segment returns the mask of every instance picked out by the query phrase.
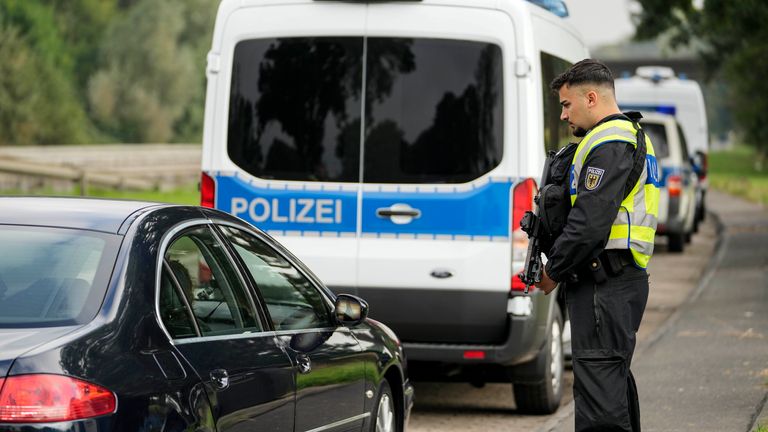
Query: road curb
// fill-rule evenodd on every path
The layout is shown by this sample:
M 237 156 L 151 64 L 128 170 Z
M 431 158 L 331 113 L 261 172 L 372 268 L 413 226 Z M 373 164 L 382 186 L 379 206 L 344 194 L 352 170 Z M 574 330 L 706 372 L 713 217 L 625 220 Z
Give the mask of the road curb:
M 768 402 L 768 394 L 766 394 L 761 401 L 756 410 L 755 414 L 751 420 L 750 427 L 747 432 L 757 432 L 758 427 L 768 427 L 768 404 L 765 402 Z
M 654 345 L 674 327 L 687 305 L 700 297 L 705 290 L 714 275 L 716 269 L 723 259 L 727 243 L 727 228 L 718 214 L 710 210 L 707 215 L 714 220 L 717 238 L 713 253 L 707 265 L 707 269 L 702 276 L 692 294 L 682 303 L 674 311 L 643 343 L 638 346 L 634 356 L 636 358 L 640 356 Z M 574 411 L 575 403 L 572 399 L 567 405 L 560 408 L 553 418 L 546 422 L 537 432 L 557 432 L 561 430 L 565 421 L 572 418 Z M 768 395 L 762 400 L 762 406 L 758 407 L 753 420 L 753 426 L 748 432 L 754 432 L 760 419 L 768 423 L 768 407 L 766 403 Z

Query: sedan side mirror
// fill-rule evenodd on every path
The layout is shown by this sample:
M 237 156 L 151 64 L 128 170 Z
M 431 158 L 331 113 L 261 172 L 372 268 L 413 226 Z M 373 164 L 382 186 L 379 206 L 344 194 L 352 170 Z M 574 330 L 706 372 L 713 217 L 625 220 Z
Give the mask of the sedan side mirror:
M 367 302 L 359 297 L 347 294 L 341 294 L 337 296 L 335 304 L 334 314 L 338 323 L 348 327 L 352 327 L 361 323 L 367 318 L 369 307 Z

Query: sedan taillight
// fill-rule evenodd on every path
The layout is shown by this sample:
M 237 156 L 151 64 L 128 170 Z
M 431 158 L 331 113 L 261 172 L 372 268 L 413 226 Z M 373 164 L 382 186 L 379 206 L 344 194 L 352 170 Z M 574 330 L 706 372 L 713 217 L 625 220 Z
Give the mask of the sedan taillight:
M 115 394 L 103 387 L 73 378 L 59 375 L 36 374 L 9 377 L 4 380 L 0 379 L 0 423 L 31 423 L 71 421 L 95 417 L 116 412 L 117 400 Z

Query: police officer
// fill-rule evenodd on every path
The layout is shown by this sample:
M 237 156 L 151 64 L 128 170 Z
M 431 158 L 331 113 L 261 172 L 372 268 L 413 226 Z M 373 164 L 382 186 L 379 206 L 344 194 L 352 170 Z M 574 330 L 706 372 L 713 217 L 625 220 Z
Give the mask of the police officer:
M 636 334 L 646 305 L 649 287 L 646 267 L 652 254 L 658 207 L 658 170 L 651 141 L 646 138 L 638 146 L 639 114 L 622 115 L 615 99 L 614 80 L 610 70 L 598 60 L 586 59 L 577 63 L 554 80 L 550 86 L 558 94 L 562 109 L 561 120 L 567 121 L 574 136 L 582 138 L 574 153 L 565 189 L 570 196 L 571 206 L 564 229 L 552 244 L 539 288 L 548 294 L 560 283 L 565 282 L 564 293 L 571 322 L 574 378 L 575 419 L 576 431 L 640 431 L 639 406 L 635 381 L 629 369 L 636 343 Z

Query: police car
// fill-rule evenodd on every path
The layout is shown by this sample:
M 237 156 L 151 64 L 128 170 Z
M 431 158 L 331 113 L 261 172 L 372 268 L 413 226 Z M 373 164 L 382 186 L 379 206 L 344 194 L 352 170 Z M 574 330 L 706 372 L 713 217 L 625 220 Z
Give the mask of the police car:
M 518 222 L 531 207 L 547 149 L 556 149 L 569 141 L 569 131 L 559 119 L 560 105 L 547 83 L 588 53 L 578 34 L 566 21 L 546 9 L 521 0 L 335 1 L 222 0 L 207 65 L 207 89 L 201 187 L 203 205 L 225 210 L 269 232 L 311 266 L 330 289 L 358 294 L 371 304 L 371 316 L 392 327 L 404 343 L 413 374 L 424 379 L 513 383 L 518 410 L 548 414 L 558 407 L 562 390 L 564 305 L 536 290 L 526 296 L 517 274 L 522 269 L 528 241 Z
M 672 252 L 683 252 L 686 243 L 690 241 L 694 228 L 696 213 L 696 198 L 698 183 L 698 179 L 692 163 L 684 133 L 674 116 L 655 113 L 645 113 L 641 123 L 642 128 L 652 141 L 661 172 L 657 234 L 666 236 L 668 240 L 668 250 Z
M 694 162 L 693 166 L 698 178 L 696 189 L 696 216 L 694 220 L 694 231 L 697 231 L 699 222 L 705 218 L 706 210 L 705 198 L 708 187 L 707 176 L 709 140 L 709 134 L 704 97 L 700 85 L 695 81 L 688 79 L 683 75 L 677 76 L 672 68 L 658 66 L 643 66 L 637 68 L 635 75 L 620 78 L 615 81 L 617 100 L 623 110 L 635 110 L 643 112 L 654 112 L 675 116 L 682 130 L 683 138 L 687 143 L 690 155 Z

